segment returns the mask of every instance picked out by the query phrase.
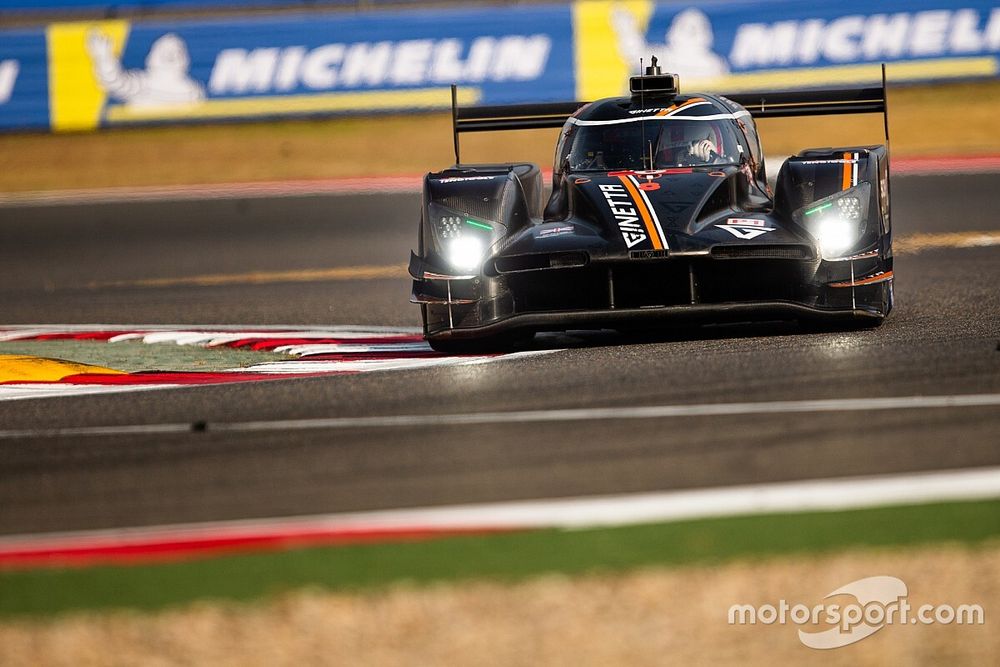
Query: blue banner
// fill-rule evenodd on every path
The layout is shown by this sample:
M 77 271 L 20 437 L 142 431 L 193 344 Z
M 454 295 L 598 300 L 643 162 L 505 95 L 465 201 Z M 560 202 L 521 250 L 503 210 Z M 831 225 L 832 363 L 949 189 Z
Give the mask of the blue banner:
M 308 14 L 265 18 L 141 23 L 118 21 L 54 24 L 48 30 L 52 69 L 53 126 L 57 129 L 83 129 L 116 124 L 339 113 L 362 113 L 448 107 L 450 100 L 449 84 L 457 83 L 462 104 L 499 104 L 532 100 L 560 100 L 574 97 L 572 23 L 569 5 L 518 9 L 432 10 L 352 15 Z
M 175 10 L 180 9 L 208 9 L 256 6 L 269 7 L 295 6 L 336 5 L 356 4 L 356 0 L 319 0 L 315 2 L 307 0 L 81 0 L 8 0 L 0 4 L 0 14 L 17 14 L 47 12 L 51 14 L 79 12 L 95 12 L 106 16 L 125 11 L 145 11 L 163 9 Z
M 799 87 L 851 86 L 880 80 L 880 63 L 888 63 L 891 82 L 993 77 L 998 75 L 997 55 L 1000 50 L 1000 3 L 984 0 L 883 0 L 877 3 L 855 0 L 825 3 L 809 3 L 798 0 L 774 0 L 759 2 L 736 0 L 696 4 L 634 0 L 622 3 L 599 0 L 575 5 L 578 95 L 585 100 L 625 92 L 628 74 L 639 71 L 639 59 L 656 54 L 665 70 L 680 73 L 683 88 L 716 91 L 739 91 Z
M 44 129 L 49 126 L 46 41 L 42 30 L 4 32 L 0 38 L 0 128 L 21 128 Z
M 695 4 L 646 0 L 583 0 L 563 5 L 381 11 L 350 15 L 318 12 L 235 18 L 144 22 L 122 20 L 52 23 L 43 30 L 0 31 L 0 130 L 48 127 L 56 131 L 96 129 L 113 125 L 444 109 L 450 104 L 449 84 L 458 83 L 460 105 L 596 99 L 626 93 L 628 76 L 639 70 L 639 60 L 656 54 L 665 70 L 681 74 L 682 89 L 715 92 L 861 85 L 880 80 L 879 63 L 887 62 L 890 83 L 990 78 L 1000 75 L 1000 0 L 885 0 L 877 5 L 859 0 L 813 6 L 796 0 L 732 0 Z

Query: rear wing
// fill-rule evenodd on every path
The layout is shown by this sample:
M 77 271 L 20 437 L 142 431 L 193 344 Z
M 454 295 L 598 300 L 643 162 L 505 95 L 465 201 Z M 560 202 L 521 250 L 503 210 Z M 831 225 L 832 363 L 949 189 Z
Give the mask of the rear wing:
M 816 115 L 881 113 L 887 145 L 889 138 L 886 91 L 886 76 L 884 63 L 881 72 L 881 87 L 804 91 L 783 91 L 726 95 L 731 100 L 746 108 L 754 118 L 775 118 Z M 467 132 L 558 128 L 587 102 L 567 102 L 468 107 L 459 108 L 457 104 L 457 86 L 452 84 L 451 93 L 453 134 L 456 164 L 461 164 L 459 134 Z

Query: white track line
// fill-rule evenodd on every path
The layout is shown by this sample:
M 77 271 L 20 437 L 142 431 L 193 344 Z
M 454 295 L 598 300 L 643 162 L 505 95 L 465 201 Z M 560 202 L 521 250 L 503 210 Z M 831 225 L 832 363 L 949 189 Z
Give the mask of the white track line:
M 316 418 L 310 419 L 209 423 L 208 430 L 220 432 L 257 432 L 360 428 L 440 426 L 647 419 L 659 419 L 684 417 L 730 416 L 802 413 L 818 413 L 912 409 L 932 409 L 1000 406 L 1000 394 L 965 394 L 960 395 L 882 397 L 764 402 L 569 409 L 424 415 L 391 415 L 383 416 Z M 169 424 L 0 430 L 0 440 L 28 438 L 74 437 L 170 433 L 190 431 L 190 424 Z
M 176 541 L 195 542 L 222 538 L 279 536 L 292 533 L 334 534 L 354 530 L 423 530 L 560 528 L 575 529 L 772 513 L 797 513 L 1000 498 L 1000 466 L 935 472 L 796 481 L 678 491 L 505 502 L 292 517 L 254 519 L 11 536 L 0 537 L 0 555 L 30 549 L 49 549 L 94 547 Z
M 199 385 L 159 384 L 142 385 L 136 384 L 106 385 L 87 385 L 63 383 L 21 384 L 0 384 L 0 401 L 91 395 L 122 393 L 163 389 L 176 389 L 188 386 L 201 386 Z
M 198 332 L 217 331 L 229 335 L 237 332 L 273 336 L 295 333 L 312 332 L 319 337 L 331 332 L 350 333 L 420 334 L 422 329 L 411 327 L 401 327 L 366 325 L 305 325 L 297 324 L 247 325 L 194 324 L 146 324 L 114 323 L 80 324 L 50 324 L 42 323 L 27 325 L 1 325 L 0 331 L 23 335 L 30 334 L 108 331 L 135 331 Z

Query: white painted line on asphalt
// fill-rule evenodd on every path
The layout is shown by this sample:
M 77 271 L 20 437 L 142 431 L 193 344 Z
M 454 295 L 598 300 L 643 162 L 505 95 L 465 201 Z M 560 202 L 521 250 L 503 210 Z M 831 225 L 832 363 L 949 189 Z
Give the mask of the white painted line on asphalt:
M 243 336 L 250 335 L 283 336 L 291 335 L 307 337 L 305 332 L 312 332 L 314 337 L 327 337 L 332 332 L 342 335 L 353 334 L 365 335 L 381 333 L 394 334 L 421 334 L 421 329 L 417 327 L 401 327 L 370 325 L 306 325 L 296 324 L 244 325 L 196 324 L 134 324 L 124 323 L 112 324 L 108 323 L 88 324 L 41 324 L 24 325 L 0 325 L 0 340 L 7 340 L 49 333 L 62 333 L 112 331 L 173 332 L 217 332 L 221 335 L 239 334 Z
M 373 534 L 411 529 L 428 531 L 551 528 L 578 529 L 774 513 L 793 513 L 845 510 L 930 503 L 1000 499 L 1000 466 L 932 472 L 808 480 L 675 491 L 519 501 L 275 518 L 265 518 L 69 532 L 0 536 L 0 556 L 32 550 L 93 549 L 183 542 L 191 546 L 199 542 L 224 539 L 279 537 L 285 535 L 334 535 L 362 531 Z
M 53 382 L 53 383 L 26 384 L 10 383 L 0 384 L 0 397 L 1 401 L 103 394 L 125 393 L 163 389 L 175 389 L 193 385 L 163 384 L 151 384 L 147 385 L 133 384 L 107 385 L 85 385 Z
M 502 356 L 434 357 L 406 359 L 378 359 L 351 361 L 295 360 L 263 363 L 233 370 L 234 373 L 269 373 L 277 375 L 284 374 L 320 373 L 352 373 L 395 370 L 409 370 L 430 368 L 440 366 L 461 366 L 485 363 L 502 359 L 506 360 L 551 353 L 550 350 L 508 353 Z
M 362 428 L 409 427 L 622 420 L 694 417 L 764 415 L 779 414 L 962 408 L 1000 406 L 1000 394 L 964 394 L 958 395 L 885 397 L 732 403 L 534 410 L 524 411 L 399 415 L 234 422 L 211 422 L 206 429 L 215 432 L 258 432 Z M 190 424 L 151 424 L 143 425 L 0 430 L 0 440 L 35 438 L 104 436 L 120 434 L 173 433 L 190 430 Z M 503 358 L 513 358 L 519 354 L 513 354 Z

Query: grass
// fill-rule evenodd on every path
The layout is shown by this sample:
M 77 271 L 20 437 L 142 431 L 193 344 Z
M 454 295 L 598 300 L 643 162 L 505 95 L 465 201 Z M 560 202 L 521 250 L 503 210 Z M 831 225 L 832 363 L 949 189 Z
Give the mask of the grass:
M 351 591 L 382 588 L 401 581 L 423 584 L 440 581 L 491 580 L 510 582 L 552 572 L 574 575 L 598 572 L 620 572 L 646 566 L 720 563 L 740 559 L 759 559 L 794 553 L 823 553 L 854 547 L 902 547 L 940 542 L 982 543 L 1000 536 L 1000 500 L 873 509 L 831 513 L 811 513 L 742 517 L 576 531 L 543 530 L 519 533 L 449 538 L 422 542 L 321 547 L 165 564 L 77 569 L 45 569 L 0 572 L 0 615 L 41 615 L 77 609 L 135 608 L 154 609 L 202 599 L 254 600 L 305 586 Z
M 413 175 L 444 167 L 453 162 L 449 114 L 436 113 L 415 115 L 108 130 L 98 133 L 53 135 L 41 134 L 0 135 L 0 192 L 55 189 L 333 178 L 353 176 Z M 891 88 L 889 100 L 893 155 L 1000 154 L 1000 136 L 995 127 L 995 110 L 1000 99 L 1000 82 Z M 882 118 L 875 116 L 827 116 L 812 118 L 761 121 L 761 132 L 765 150 L 770 155 L 788 154 L 816 145 L 857 145 L 883 142 Z M 525 160 L 550 165 L 558 130 L 534 130 L 510 133 L 478 133 L 462 137 L 464 161 Z M 960 120 L 944 126 L 937 120 L 945 107 Z

